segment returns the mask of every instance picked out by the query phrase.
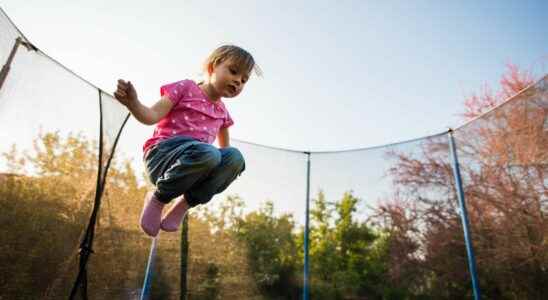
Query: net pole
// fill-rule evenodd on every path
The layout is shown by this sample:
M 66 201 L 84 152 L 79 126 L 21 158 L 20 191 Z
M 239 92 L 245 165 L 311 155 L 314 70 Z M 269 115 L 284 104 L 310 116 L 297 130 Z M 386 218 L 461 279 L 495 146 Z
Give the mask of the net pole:
M 304 152 L 307 156 L 307 167 L 306 190 L 306 203 L 305 218 L 304 241 L 304 268 L 303 291 L 303 300 L 309 300 L 309 217 L 310 195 L 310 167 L 311 163 L 310 159 L 311 153 L 309 152 Z
M 19 45 L 22 45 L 28 49 L 26 50 L 32 51 L 36 51 L 38 50 L 35 46 L 30 43 L 25 41 L 20 37 L 19 37 L 15 39 L 15 42 L 13 46 L 6 62 L 0 71 L 0 89 L 1 89 L 5 81 L 10 70 L 13 59 L 19 47 Z
M 0 89 L 1 89 L 4 82 L 7 77 L 9 71 L 11 67 L 11 64 L 19 46 L 21 43 L 21 39 L 19 36 L 15 41 L 15 42 L 12 48 L 9 56 L 6 62 L 0 71 Z
M 155 258 L 156 256 L 157 243 L 158 237 L 156 237 L 152 239 L 150 251 L 146 268 L 145 276 L 143 286 L 141 293 L 140 300 L 145 300 L 149 299 L 153 272 Z
M 189 245 L 188 234 L 188 226 L 189 222 L 188 221 L 189 217 L 187 212 L 187 216 L 183 217 L 182 225 L 181 238 L 181 253 L 180 258 L 181 262 L 180 287 L 180 300 L 187 300 L 188 290 L 187 282 L 188 266 Z
M 480 300 L 481 298 L 480 289 L 476 269 L 476 262 L 471 240 L 471 235 L 469 227 L 469 221 L 465 201 L 459 164 L 452 129 L 448 133 L 451 154 L 452 156 L 454 177 L 460 208 L 460 212 L 463 228 L 468 260 L 469 269 L 471 276 L 474 296 L 475 300 Z

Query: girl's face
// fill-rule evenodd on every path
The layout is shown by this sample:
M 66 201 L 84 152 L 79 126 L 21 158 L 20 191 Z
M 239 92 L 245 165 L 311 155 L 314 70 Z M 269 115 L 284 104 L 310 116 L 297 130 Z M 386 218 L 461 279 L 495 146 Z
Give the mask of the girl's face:
M 210 67 L 209 71 L 210 75 L 209 82 L 214 88 L 220 97 L 229 98 L 235 97 L 240 94 L 249 78 L 249 74 L 244 70 L 229 59 L 227 59 L 214 67 Z

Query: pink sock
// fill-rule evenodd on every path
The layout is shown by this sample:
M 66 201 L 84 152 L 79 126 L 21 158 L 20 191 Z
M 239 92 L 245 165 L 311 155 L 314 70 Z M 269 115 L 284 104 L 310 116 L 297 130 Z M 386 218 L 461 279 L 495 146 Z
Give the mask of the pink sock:
M 154 238 L 157 235 L 160 228 L 160 224 L 162 212 L 162 210 L 165 204 L 157 199 L 157 198 L 153 193 L 149 193 L 145 198 L 145 203 L 142 211 L 140 223 L 141 223 L 141 227 L 146 234 Z
M 163 218 L 160 225 L 161 229 L 167 232 L 173 232 L 178 230 L 179 225 L 186 214 L 189 208 L 189 207 L 184 197 L 180 197 L 177 201 L 169 210 Z

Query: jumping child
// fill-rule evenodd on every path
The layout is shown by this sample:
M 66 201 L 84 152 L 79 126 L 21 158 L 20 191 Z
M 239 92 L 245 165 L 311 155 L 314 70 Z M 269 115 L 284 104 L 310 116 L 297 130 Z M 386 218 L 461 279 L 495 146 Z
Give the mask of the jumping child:
M 176 231 L 190 207 L 209 202 L 213 196 L 225 190 L 245 169 L 244 158 L 238 149 L 230 146 L 229 133 L 228 128 L 234 123 L 221 98 L 233 98 L 239 95 L 248 81 L 252 71 L 260 75 L 260 71 L 251 54 L 238 46 L 226 45 L 218 48 L 211 53 L 204 64 L 205 80 L 197 83 L 188 79 L 164 85 L 160 88 L 161 99 L 150 107 L 143 105 L 139 100 L 135 89 L 130 81 L 118 80 L 117 91 L 113 94 L 117 100 L 128 108 L 132 115 L 140 122 L 147 125 L 157 124 L 153 135 L 145 142 L 143 149 L 147 175 L 155 187 L 155 191 L 147 194 L 141 215 L 140 224 L 145 233 L 152 237 L 156 236 L 160 229 L 169 232 Z M 176 198 L 175 202 L 162 218 L 162 212 L 165 205 Z M 211 145 L 217 136 L 220 148 Z

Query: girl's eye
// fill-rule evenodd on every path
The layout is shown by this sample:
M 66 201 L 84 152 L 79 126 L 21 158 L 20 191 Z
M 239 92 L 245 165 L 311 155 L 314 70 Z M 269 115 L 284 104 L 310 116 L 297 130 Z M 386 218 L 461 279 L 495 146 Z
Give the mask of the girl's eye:
M 229 69 L 231 74 L 234 75 L 238 74 L 236 73 L 238 72 L 234 69 L 231 68 Z

